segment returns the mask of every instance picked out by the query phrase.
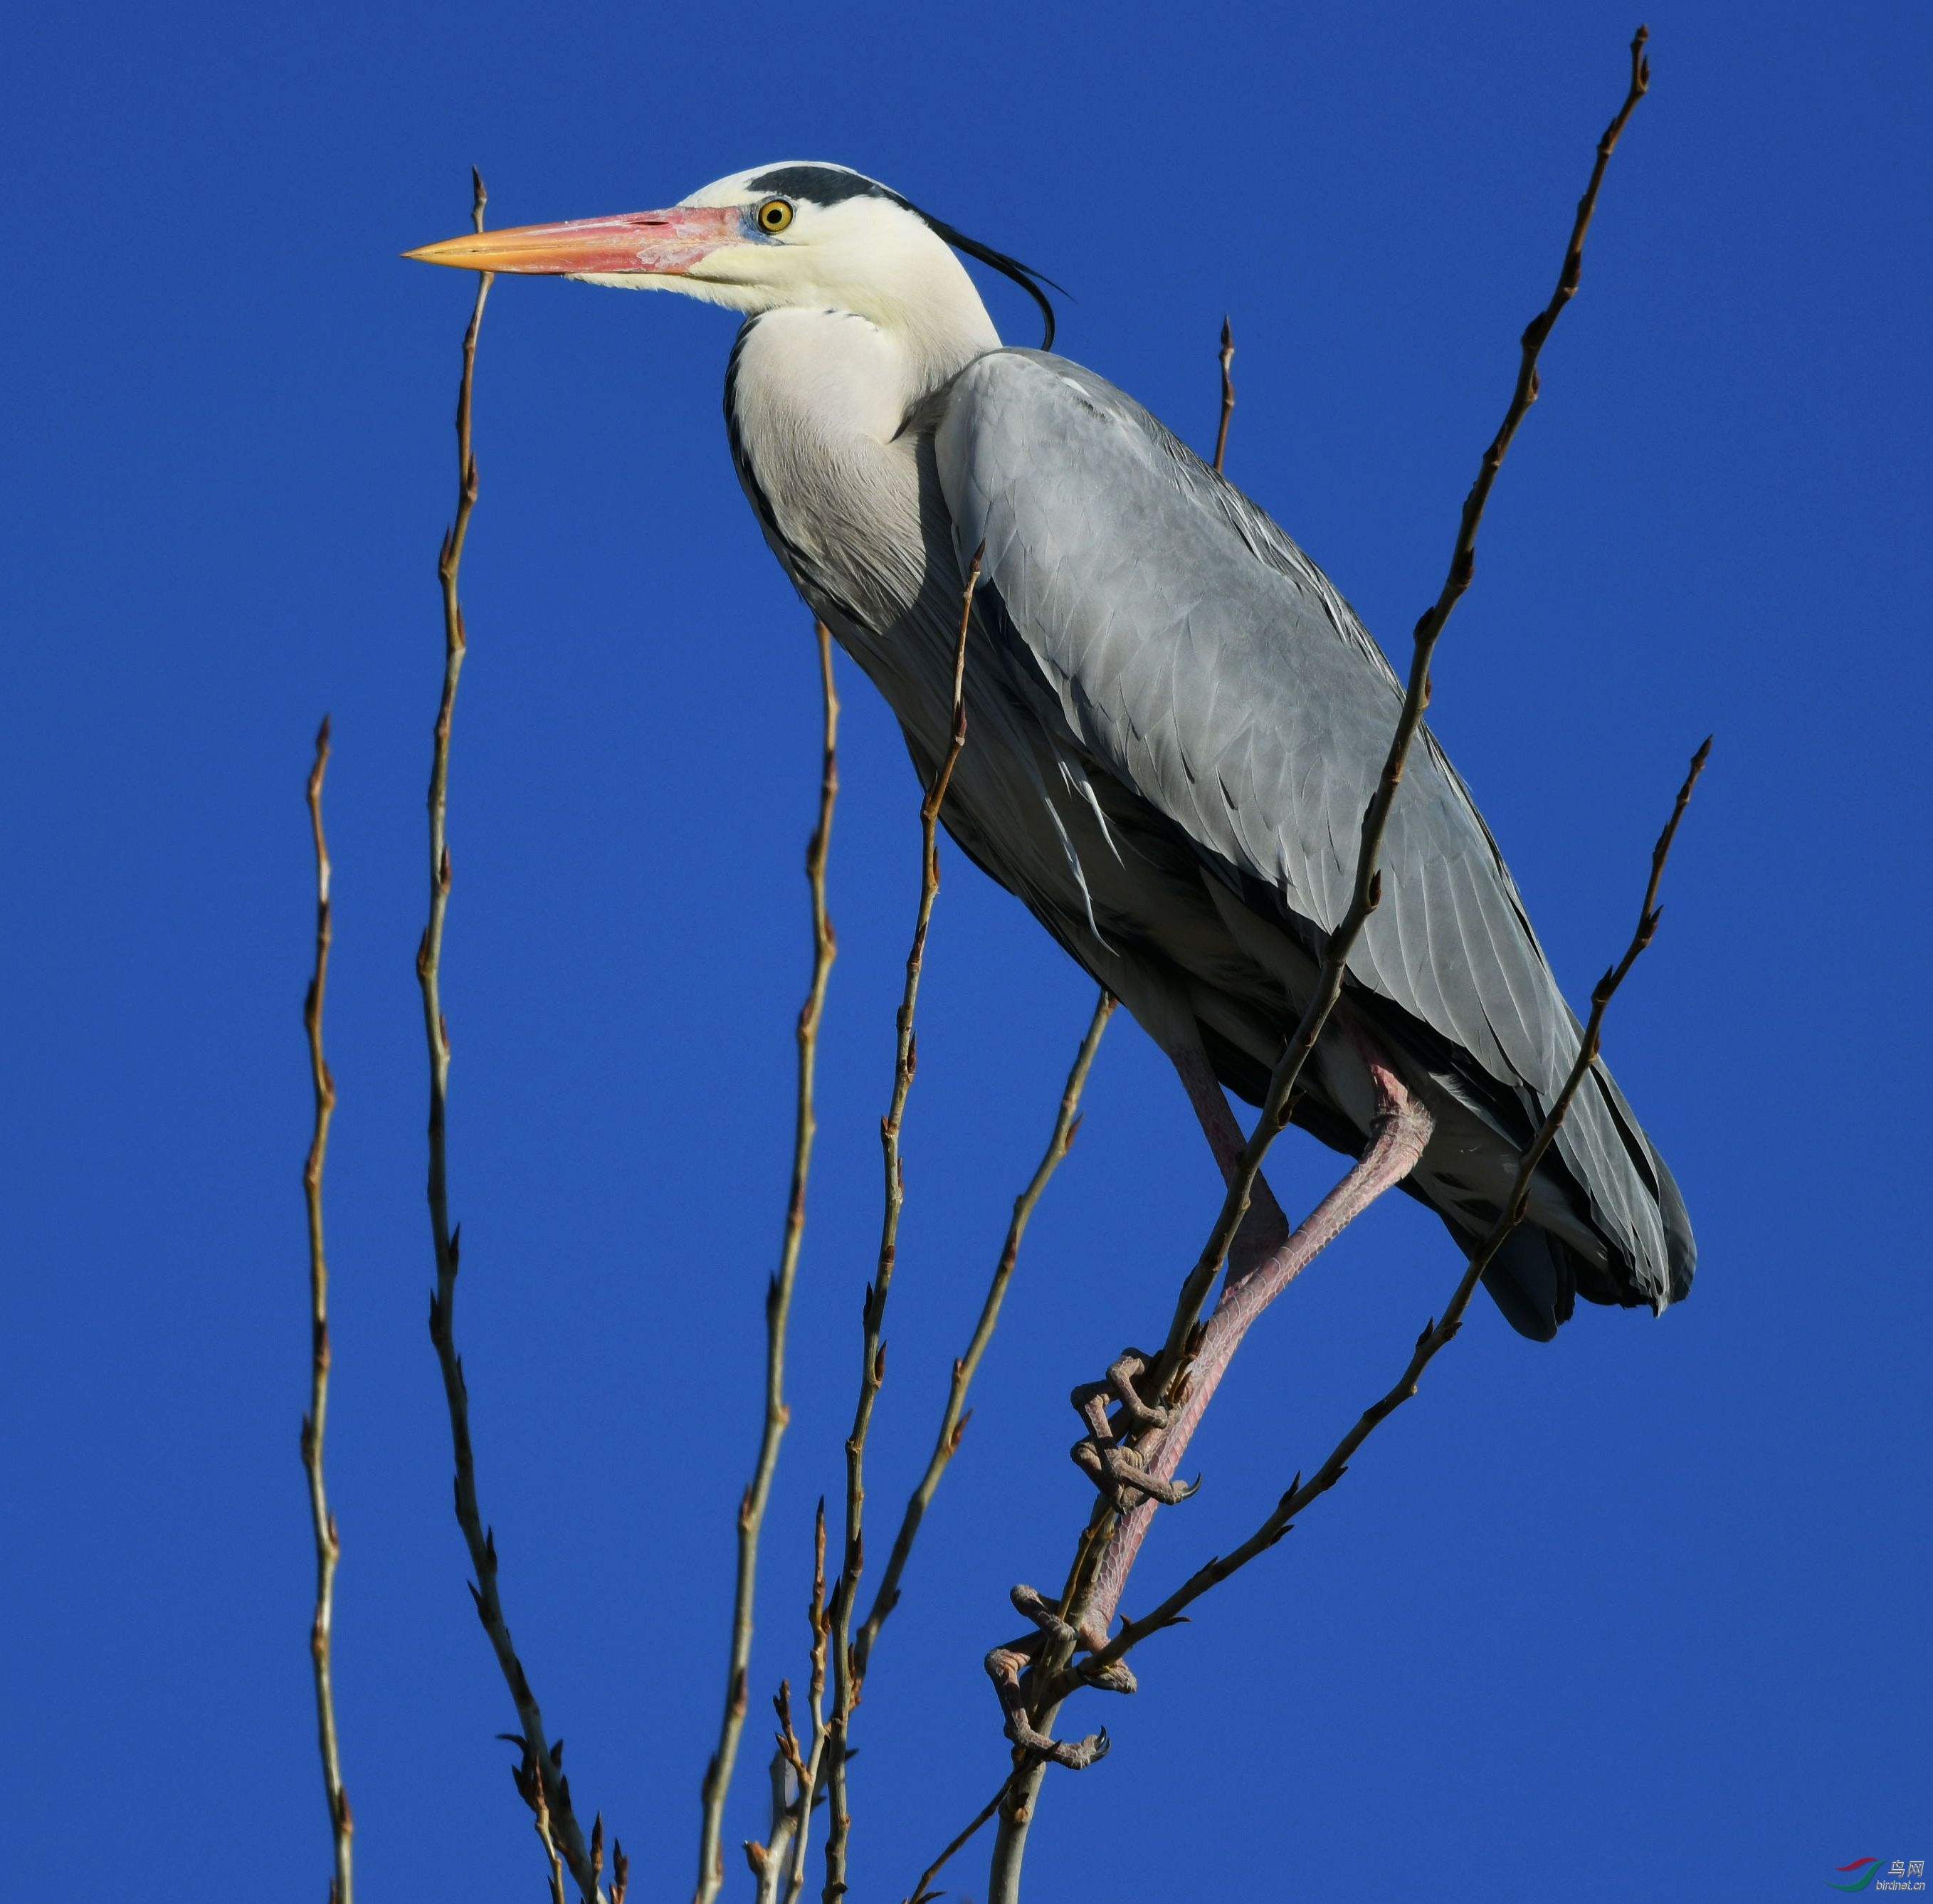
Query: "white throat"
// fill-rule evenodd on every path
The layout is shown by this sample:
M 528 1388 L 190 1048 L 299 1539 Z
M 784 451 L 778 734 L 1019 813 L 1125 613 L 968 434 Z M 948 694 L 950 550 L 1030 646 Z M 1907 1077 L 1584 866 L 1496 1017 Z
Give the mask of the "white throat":
M 849 311 L 783 308 L 754 317 L 740 335 L 727 385 L 726 404 L 735 462 L 772 548 L 816 612 L 830 621 L 843 641 L 864 646 L 864 631 L 894 627 L 921 594 L 927 567 L 919 498 L 918 441 L 904 426 L 925 397 L 982 350 L 978 338 L 958 341 L 950 353 L 915 353 L 881 327 Z

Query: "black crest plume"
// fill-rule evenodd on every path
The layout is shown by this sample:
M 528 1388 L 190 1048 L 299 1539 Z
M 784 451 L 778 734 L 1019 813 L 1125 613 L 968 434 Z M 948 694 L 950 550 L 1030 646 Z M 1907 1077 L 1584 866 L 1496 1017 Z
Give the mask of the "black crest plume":
M 1043 286 L 1049 286 L 1065 293 L 1065 287 L 1012 257 L 981 243 L 909 203 L 906 209 L 915 212 L 941 239 L 956 249 L 980 261 L 1022 287 L 1038 306 L 1043 317 L 1044 332 L 1041 347 L 1045 351 L 1053 348 L 1056 331 L 1056 313 Z

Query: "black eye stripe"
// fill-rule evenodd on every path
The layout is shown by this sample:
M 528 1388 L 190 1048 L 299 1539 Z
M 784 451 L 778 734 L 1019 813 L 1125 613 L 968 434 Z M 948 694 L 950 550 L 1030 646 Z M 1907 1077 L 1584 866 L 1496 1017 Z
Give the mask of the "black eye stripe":
M 897 201 L 897 195 L 871 180 L 851 172 L 824 165 L 801 164 L 772 169 L 748 181 L 750 189 L 808 199 L 816 204 L 829 206 L 855 197 L 873 196 Z

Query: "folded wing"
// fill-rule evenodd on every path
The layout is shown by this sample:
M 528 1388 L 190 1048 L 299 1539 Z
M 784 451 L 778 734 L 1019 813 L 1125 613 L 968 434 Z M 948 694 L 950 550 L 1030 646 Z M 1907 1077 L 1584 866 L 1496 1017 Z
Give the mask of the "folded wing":
M 1348 904 L 1362 814 L 1381 772 L 1402 695 L 1388 662 L 1334 588 L 1277 525 L 1131 399 L 1080 366 L 1041 353 L 1002 350 L 976 360 L 948 389 L 934 436 L 937 474 L 962 561 L 984 543 L 983 585 L 1036 691 L 1096 759 L 1175 826 L 1222 876 L 1272 894 L 1285 922 L 1313 942 L 1335 927 Z M 1441 748 L 1426 732 L 1411 753 L 1384 847 L 1383 899 L 1350 958 L 1351 980 L 1434 1038 L 1505 1135 L 1520 1143 L 1535 1126 L 1574 1058 L 1580 1036 L 1491 835 Z M 1560 1160 L 1628 1281 L 1620 1298 L 1661 1307 L 1688 1288 L 1694 1250 L 1675 1186 L 1601 1066 L 1558 1138 Z

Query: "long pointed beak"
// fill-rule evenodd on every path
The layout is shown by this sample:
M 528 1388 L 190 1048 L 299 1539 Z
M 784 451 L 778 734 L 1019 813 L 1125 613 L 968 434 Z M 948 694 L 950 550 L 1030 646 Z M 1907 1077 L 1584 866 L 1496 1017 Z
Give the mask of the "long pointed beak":
M 684 275 L 712 251 L 747 239 L 742 212 L 736 207 L 682 207 L 464 234 L 404 253 L 409 259 L 467 269 L 514 273 L 576 275 L 600 274 Z

